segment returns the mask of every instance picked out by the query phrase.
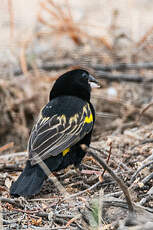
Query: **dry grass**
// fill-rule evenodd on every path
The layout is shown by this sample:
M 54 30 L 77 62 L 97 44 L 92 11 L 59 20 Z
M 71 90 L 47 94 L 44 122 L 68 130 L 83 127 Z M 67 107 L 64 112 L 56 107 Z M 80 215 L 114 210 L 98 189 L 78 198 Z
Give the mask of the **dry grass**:
M 12 0 L 8 0 L 8 8 L 10 19 L 10 39 L 11 41 L 14 37 L 14 28 L 15 30 L 14 25 L 14 16 L 13 1 Z
M 106 48 L 110 50 L 112 49 L 111 45 L 107 40 L 107 38 L 101 37 L 92 36 L 85 32 L 85 26 L 91 26 L 86 24 L 82 22 L 76 23 L 72 15 L 72 13 L 68 0 L 65 0 L 65 7 L 64 7 L 59 4 L 55 3 L 55 1 L 51 0 L 47 0 L 40 3 L 40 7 L 41 7 L 40 11 L 38 14 L 38 21 L 46 27 L 48 27 L 49 31 L 48 33 L 38 32 L 38 36 L 45 34 L 43 35 L 53 36 L 57 38 L 66 35 L 73 40 L 74 43 L 79 46 L 84 44 L 86 39 L 87 40 L 93 40 L 99 43 L 99 44 L 103 44 Z M 43 15 L 42 17 L 44 11 L 50 16 L 48 20 L 44 19 Z

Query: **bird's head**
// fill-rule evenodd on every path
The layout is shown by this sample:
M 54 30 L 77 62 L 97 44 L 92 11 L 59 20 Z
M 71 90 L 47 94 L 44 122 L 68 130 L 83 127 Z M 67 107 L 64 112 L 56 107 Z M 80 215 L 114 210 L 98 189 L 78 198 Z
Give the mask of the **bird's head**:
M 90 100 L 90 97 L 91 87 L 97 85 L 97 87 L 101 85 L 99 83 L 87 70 L 81 69 L 75 69 L 65 73 L 58 78 L 54 84 L 52 89 L 50 93 L 50 100 L 55 97 L 63 95 L 67 95 L 76 96 L 88 101 Z

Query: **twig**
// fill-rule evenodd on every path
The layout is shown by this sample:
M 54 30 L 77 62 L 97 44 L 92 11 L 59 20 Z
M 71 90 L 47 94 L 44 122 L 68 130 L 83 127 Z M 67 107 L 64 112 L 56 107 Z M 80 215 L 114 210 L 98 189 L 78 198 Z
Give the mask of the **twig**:
M 153 68 L 153 62 L 149 63 L 118 63 L 110 65 L 104 66 L 106 65 L 98 64 L 89 64 L 90 66 L 91 67 L 97 70 L 108 71 L 115 71 L 113 70 L 119 71 L 134 70 L 148 69 L 152 70 Z
M 144 185 L 149 181 L 152 179 L 153 179 L 153 172 L 151 173 L 142 180 L 142 182 Z
M 135 121 L 130 122 L 124 123 L 119 126 L 114 133 L 114 134 L 120 132 L 118 133 L 123 133 L 124 131 L 125 130 L 129 128 L 133 128 L 138 126 L 137 122 Z
M 10 225 L 14 223 L 18 223 L 19 221 L 19 219 L 8 220 L 4 220 L 3 218 L 3 225 Z M 1 229 L 1 228 L 0 227 L 0 229 Z
M 0 229 L 3 230 L 3 221 L 2 208 L 1 201 L 0 203 Z
M 8 8 L 10 20 L 10 39 L 14 38 L 14 16 L 13 5 L 13 1 L 12 0 L 8 0 Z
M 144 199 L 143 197 L 139 203 L 142 207 L 143 205 L 151 200 L 153 200 L 153 196 L 149 194 L 150 195 L 147 195 Z
M 22 41 L 20 53 L 20 62 L 21 68 L 23 72 L 23 73 L 25 76 L 29 76 L 28 73 L 28 68 L 26 58 L 26 51 L 28 47 L 30 42 L 31 42 L 32 38 L 31 36 L 29 37 L 23 41 Z
M 20 208 L 24 208 L 24 206 L 18 201 L 20 200 L 6 198 L 4 197 L 0 197 L 0 202 L 6 202 L 10 204 L 14 205 Z
M 100 73 L 102 70 L 103 76 L 104 74 L 106 75 L 108 71 L 112 71 L 115 70 L 120 71 L 133 70 L 148 69 L 152 70 L 153 68 L 153 63 L 139 63 L 135 64 L 123 63 L 119 63 L 111 65 L 107 65 L 105 66 L 101 64 L 93 64 L 89 63 L 88 66 L 89 67 L 93 69 L 94 69 Z M 45 71 L 49 71 L 60 70 L 68 68 L 72 66 L 80 65 L 79 64 L 79 62 L 68 60 L 63 63 L 51 62 L 51 63 L 49 62 L 40 64 L 36 67 Z M 135 75 L 125 75 L 129 80 L 134 77 L 133 81 L 140 82 L 144 81 L 142 80 L 144 79 L 140 76 L 137 76 L 135 79 Z M 18 68 L 13 71 L 13 74 L 16 76 L 23 74 L 23 73 L 22 69 Z M 32 65 L 28 64 L 27 65 L 26 67 L 28 71 L 29 71 L 33 69 Z M 112 79 L 112 80 L 116 80 L 111 76 L 116 76 L 114 75 L 107 75 L 113 78 Z M 118 75 L 119 80 L 121 77 L 122 79 L 122 75 Z M 108 78 L 110 77 L 105 77 Z
M 144 44 L 144 43 L 151 34 L 152 34 L 153 30 L 153 26 L 150 28 L 149 29 L 137 43 L 136 46 L 137 44 L 137 48 L 138 47 L 143 44 Z
M 89 175 L 93 175 L 93 174 L 101 176 L 102 172 L 101 174 L 101 171 L 97 170 L 89 170 L 85 169 L 80 172 L 83 174 Z
M 13 158 L 19 156 L 26 156 L 27 154 L 27 152 L 19 152 L 15 153 L 7 154 L 0 156 L 0 159 L 11 158 Z
M 50 213 L 38 211 L 36 210 L 29 210 L 15 209 L 15 208 L 12 210 L 19 212 L 25 213 L 30 215 L 35 216 L 46 218 L 49 220 L 50 219 L 49 217 Z M 75 217 L 72 215 L 66 215 L 55 213 L 53 213 L 54 216 L 58 218 L 60 218 L 69 219 Z
M 139 83 L 146 82 L 152 82 L 153 80 L 153 78 L 146 79 L 139 75 L 125 74 L 115 74 L 109 73 L 105 71 L 97 71 L 96 74 L 97 77 L 101 79 L 104 79 L 110 81 L 117 81 L 121 82 L 119 81 L 135 82 Z
M 153 104 L 153 102 L 150 103 L 141 110 L 143 111 L 141 111 L 137 120 L 137 122 L 139 122 L 142 116 Z
M 146 158 L 145 159 L 142 163 L 142 164 L 146 164 L 144 163 L 149 162 L 153 160 L 153 153 Z
M 128 206 L 126 202 L 118 198 L 110 197 L 109 198 L 105 198 L 103 199 L 104 207 L 108 207 L 112 206 L 119 207 L 123 208 L 128 209 Z M 153 214 L 152 216 L 153 210 L 153 209 L 138 205 L 139 204 L 133 204 L 134 208 L 134 209 L 136 212 L 136 213 L 145 217 L 145 215 L 148 220 L 150 219 L 151 221 L 153 218 Z
M 116 197 L 116 198 L 122 195 L 123 192 L 121 191 L 116 192 L 103 195 L 105 196 L 103 197 Z
M 2 152 L 8 149 L 13 147 L 14 146 L 14 142 L 11 142 L 1 147 L 0 148 L 0 152 Z
M 90 149 L 88 151 L 91 156 L 92 156 L 101 164 L 104 169 L 108 171 L 108 172 L 118 184 L 123 192 L 125 196 L 127 203 L 129 211 L 129 212 L 134 213 L 134 211 L 133 204 L 132 204 L 128 189 L 122 180 L 113 172 L 101 158 L 102 157 L 98 156 L 100 155 L 94 152 Z
M 103 118 L 108 118 L 113 119 L 119 117 L 117 114 L 110 113 L 100 112 L 96 112 L 96 116 Z
M 90 187 L 87 183 L 86 185 L 83 181 L 79 181 L 69 184 L 69 187 L 73 188 L 77 188 L 88 189 Z
M 109 154 L 106 162 L 108 165 L 108 163 L 110 159 L 110 157 L 112 153 L 112 142 L 110 142 Z M 105 168 L 103 171 L 103 172 L 99 178 L 100 178 L 100 181 L 104 180 L 103 179 L 104 174 L 106 170 Z
M 64 200 L 70 199 L 75 197 L 78 196 L 82 195 L 83 193 L 88 192 L 93 189 L 97 187 L 101 182 L 99 181 L 90 187 L 84 190 L 74 194 L 67 196 L 69 197 L 64 198 Z
M 106 157 L 108 157 L 108 154 L 101 150 L 101 149 L 93 147 L 94 146 L 90 146 L 90 149 L 96 150 L 97 151 L 104 155 Z
M 66 227 L 69 227 L 71 223 L 75 222 L 76 220 L 76 218 L 74 217 L 68 221 L 66 225 Z
M 153 164 L 153 161 L 151 161 L 147 163 L 142 165 L 141 167 L 137 169 L 137 170 L 133 175 L 131 179 L 132 184 L 136 178 L 137 174 L 143 169 L 146 167 L 151 166 L 149 165 Z
M 140 143 L 131 147 L 131 150 L 135 149 L 134 148 L 139 146 L 140 145 L 148 144 L 149 143 L 153 143 L 153 139 L 147 139 L 140 142 Z
M 93 166 L 83 163 L 81 163 L 81 166 L 86 169 L 85 170 L 89 169 L 87 170 L 92 170 L 99 171 L 99 168 L 95 166 L 91 165 Z M 83 169 L 81 172 L 82 174 Z
M 45 226 L 45 230 L 59 230 L 60 228 L 60 230 L 64 229 L 69 230 L 66 226 L 59 226 L 61 227 L 57 227 L 49 228 L 51 227 L 47 228 Z M 44 227 L 42 227 L 30 226 L 32 230 L 33 229 L 40 230 L 44 230 Z M 71 230 L 77 230 L 79 229 L 73 228 L 71 226 Z
M 22 171 L 23 170 L 22 167 L 21 167 L 17 165 L 10 165 L 2 164 L 4 165 L 0 166 L 0 172 L 5 171 L 6 172 L 7 171 L 11 172 L 12 171 Z
M 72 66 L 76 65 L 76 63 L 71 61 L 63 63 L 44 63 L 37 66 L 39 69 L 43 69 L 45 71 L 49 71 L 60 70 L 68 68 Z M 13 74 L 16 76 L 23 74 L 23 73 L 22 69 L 16 69 Z M 27 64 L 27 70 L 29 71 L 33 69 L 32 66 L 33 65 Z
M 106 197 L 108 198 L 104 197 L 103 202 L 104 207 L 108 207 L 113 206 L 123 208 L 128 209 L 128 206 L 126 202 L 118 198 L 112 197 Z
M 153 186 L 152 186 L 147 193 L 147 194 L 152 195 L 153 195 Z

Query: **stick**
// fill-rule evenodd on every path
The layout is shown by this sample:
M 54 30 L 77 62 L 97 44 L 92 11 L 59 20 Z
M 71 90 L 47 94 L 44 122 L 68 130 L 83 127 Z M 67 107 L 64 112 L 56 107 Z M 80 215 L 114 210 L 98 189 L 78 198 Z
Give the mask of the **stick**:
M 96 70 L 97 71 L 106 71 L 106 72 L 115 70 L 119 71 L 134 70 L 140 70 L 142 69 L 153 70 L 153 62 L 149 63 L 118 63 L 110 65 L 94 64 L 89 63 L 88 66 Z M 68 68 L 72 66 L 75 66 L 80 64 L 74 61 L 70 61 L 70 60 L 64 63 L 44 63 L 38 66 L 38 68 L 42 69 L 46 71 L 60 70 Z M 19 75 L 23 74 L 22 70 L 21 69 L 18 69 L 14 70 L 14 75 L 18 76 Z M 32 66 L 30 65 L 27 66 L 28 71 L 32 70 Z
M 129 212 L 134 213 L 134 210 L 133 205 L 131 201 L 130 195 L 127 187 L 121 179 L 111 170 L 101 158 L 99 155 L 99 154 L 96 153 L 89 149 L 88 151 L 90 155 L 96 159 L 101 165 L 104 169 L 108 171 L 108 172 L 118 184 L 123 192 L 125 196 L 127 203 L 129 211 Z
M 42 65 L 38 65 L 39 70 L 40 69 L 43 69 L 45 71 L 49 71 L 60 70 L 68 68 L 77 64 L 75 63 L 71 61 L 72 62 L 58 63 L 43 63 Z M 20 68 L 15 70 L 14 71 L 14 75 L 17 76 L 23 74 L 23 72 Z M 33 69 L 31 65 L 29 63 L 27 66 L 27 70 L 29 71 Z
M 2 146 L 1 148 L 0 146 L 0 152 L 2 152 L 8 149 L 13 147 L 14 146 L 14 142 L 11 142 L 7 144 Z
M 70 195 L 67 197 L 63 199 L 63 201 L 69 199 L 73 198 L 77 196 L 79 196 L 86 192 L 88 192 L 93 189 L 97 187 L 101 182 L 99 181 L 90 187 L 84 190 L 74 194 Z
M 149 63 L 117 63 L 110 65 L 105 66 L 100 64 L 90 64 L 91 67 L 97 70 L 107 71 L 111 71 L 115 70 L 119 71 L 134 70 L 138 70 L 145 69 L 152 70 L 153 68 L 153 62 Z
M 0 159 L 11 158 L 13 158 L 19 156 L 27 156 L 27 152 L 19 152 L 15 153 L 7 154 L 0 156 Z
M 147 163 L 142 165 L 141 167 L 137 169 L 137 170 L 133 175 L 131 179 L 131 182 L 135 182 L 133 181 L 135 180 L 137 175 L 140 171 L 146 167 L 151 166 L 149 165 L 153 164 L 153 161 L 151 161 Z
M 152 179 L 153 179 L 153 171 L 152 173 L 145 177 L 142 181 L 143 184 L 145 184 Z
M 23 170 L 22 167 L 21 167 L 17 165 L 9 165 L 3 164 L 5 165 L 0 166 L 0 172 L 6 171 L 4 172 L 9 171 L 9 172 L 16 171 L 22 171 Z
M 20 204 L 22 203 L 19 203 L 19 200 L 11 199 L 3 197 L 0 197 L 0 202 L 6 202 L 10 204 L 14 205 L 20 208 L 24 208 L 24 206 Z
M 105 71 L 97 71 L 96 74 L 97 77 L 101 79 L 104 79 L 110 81 L 117 81 L 121 82 L 119 81 L 135 82 L 139 83 L 151 81 L 152 80 L 153 82 L 153 78 L 151 79 L 147 79 L 149 80 L 144 79 L 143 77 L 139 75 L 125 74 L 115 74 L 109 73 Z
M 110 144 L 109 154 L 106 162 L 108 165 L 110 158 L 111 155 L 112 151 L 111 153 L 112 147 L 112 141 Z M 104 169 L 102 175 L 99 177 L 100 179 L 101 182 L 103 179 L 104 174 L 106 170 L 107 169 Z
M 153 102 L 150 103 L 141 110 L 143 111 L 141 111 L 137 120 L 137 122 L 139 122 L 142 116 L 153 104 Z
M 2 210 L 1 201 L 0 203 L 0 229 L 3 230 L 3 219 Z

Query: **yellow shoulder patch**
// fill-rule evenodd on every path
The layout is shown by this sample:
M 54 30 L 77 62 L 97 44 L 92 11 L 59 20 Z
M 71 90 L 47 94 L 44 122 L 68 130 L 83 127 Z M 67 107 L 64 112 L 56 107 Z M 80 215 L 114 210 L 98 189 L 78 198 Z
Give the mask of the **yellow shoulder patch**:
M 62 153 L 63 157 L 64 156 L 70 151 L 70 148 L 66 148 L 68 149 L 65 149 Z
M 90 117 L 86 116 L 84 122 L 85 123 L 89 123 L 93 122 L 93 117 L 91 112 Z
M 84 123 L 89 123 L 93 122 L 93 116 L 91 112 L 91 110 L 89 104 L 86 104 L 83 109 L 83 114 L 84 112 L 86 116 L 85 117 Z M 89 115 L 90 113 L 90 117 Z

